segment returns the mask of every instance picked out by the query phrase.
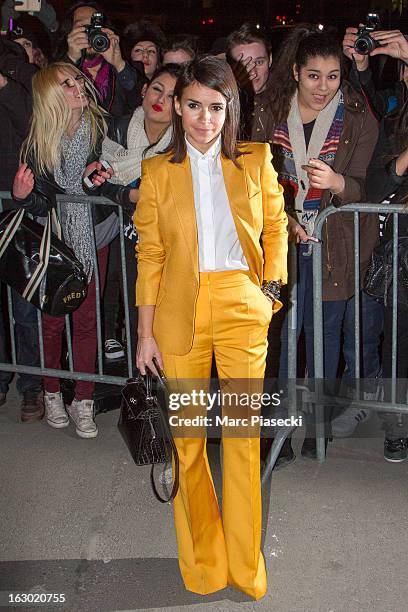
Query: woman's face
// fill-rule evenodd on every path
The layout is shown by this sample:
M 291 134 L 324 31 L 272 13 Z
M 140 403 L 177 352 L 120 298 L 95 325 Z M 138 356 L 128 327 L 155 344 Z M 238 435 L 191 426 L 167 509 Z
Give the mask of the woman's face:
M 157 67 L 158 63 L 158 50 L 155 44 L 151 41 L 147 41 L 140 41 L 132 48 L 131 55 L 131 59 L 134 61 L 139 61 L 143 62 L 146 77 L 150 79 Z
M 180 99 L 175 98 L 175 108 L 177 113 L 181 116 L 183 128 L 187 139 L 197 150 L 204 153 L 211 147 L 221 132 L 225 122 L 227 105 L 225 97 L 217 91 L 208 87 L 195 82 L 185 88 Z
M 88 99 L 86 94 L 85 83 L 83 75 L 62 71 L 58 71 L 58 80 L 62 88 L 64 96 L 70 109 L 73 111 L 81 109 L 82 110 L 88 103 Z
M 298 99 L 299 107 L 315 113 L 316 115 L 327 106 L 336 94 L 340 86 L 341 74 L 340 62 L 338 58 L 333 56 L 325 57 L 317 56 L 309 59 L 305 65 L 301 67 L 299 71 L 294 66 L 294 76 L 298 83 Z
M 174 90 L 176 79 L 174 76 L 167 73 L 162 73 L 149 84 L 145 93 L 142 106 L 145 114 L 145 121 L 149 122 L 161 123 L 168 126 L 171 122 L 171 118 Z
M 33 45 L 31 41 L 23 37 L 21 38 L 15 39 L 16 44 L 17 43 L 24 48 L 27 54 L 29 61 L 30 64 L 34 63 L 33 54 Z

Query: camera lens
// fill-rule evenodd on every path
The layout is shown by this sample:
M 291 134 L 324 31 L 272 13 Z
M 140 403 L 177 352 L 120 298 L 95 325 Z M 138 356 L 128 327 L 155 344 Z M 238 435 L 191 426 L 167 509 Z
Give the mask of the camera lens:
M 369 35 L 365 35 L 358 38 L 355 43 L 354 47 L 357 52 L 362 55 L 366 55 L 375 49 L 377 45 L 373 39 Z
M 106 34 L 102 32 L 98 32 L 93 35 L 90 40 L 90 44 L 95 51 L 99 53 L 105 52 L 109 47 L 110 46 L 110 42 L 108 37 Z

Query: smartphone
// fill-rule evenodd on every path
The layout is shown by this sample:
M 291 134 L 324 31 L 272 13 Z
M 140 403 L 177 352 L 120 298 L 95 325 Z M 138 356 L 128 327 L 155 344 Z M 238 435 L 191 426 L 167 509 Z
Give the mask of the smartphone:
M 15 7 L 14 7 L 16 11 L 27 12 L 39 12 L 41 9 L 41 0 L 15 0 Z
M 83 179 L 83 181 L 86 186 L 87 187 L 91 189 L 95 187 L 93 183 L 93 178 L 94 178 L 98 175 L 99 171 L 95 168 L 88 176 Z M 99 162 L 102 166 L 101 170 L 107 171 L 112 169 L 110 165 L 104 160 L 100 160 Z

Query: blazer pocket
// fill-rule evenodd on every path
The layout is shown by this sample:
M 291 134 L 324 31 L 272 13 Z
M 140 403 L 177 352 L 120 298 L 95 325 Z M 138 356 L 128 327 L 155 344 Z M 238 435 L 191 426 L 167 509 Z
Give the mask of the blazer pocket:
M 250 199 L 254 198 L 260 194 L 261 192 L 261 190 L 259 189 L 256 191 L 252 191 L 249 193 L 248 191 L 248 198 Z
M 246 180 L 247 194 L 249 199 L 251 199 L 256 196 L 261 192 L 261 188 L 258 182 L 253 181 L 253 180 L 249 174 L 247 175 L 246 176 Z

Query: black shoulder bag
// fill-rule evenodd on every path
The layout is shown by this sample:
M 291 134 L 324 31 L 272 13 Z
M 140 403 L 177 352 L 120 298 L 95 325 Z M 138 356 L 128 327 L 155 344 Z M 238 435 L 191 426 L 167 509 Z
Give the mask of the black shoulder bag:
M 119 430 L 125 442 L 136 465 L 140 466 L 151 465 L 150 480 L 154 495 L 161 503 L 166 503 L 172 500 L 177 494 L 179 483 L 179 459 L 176 446 L 168 423 L 167 410 L 167 385 L 166 380 L 155 359 L 154 361 L 155 367 L 160 376 L 156 377 L 148 370 L 145 376 L 140 375 L 136 378 L 129 379 L 122 391 L 122 401 L 118 425 Z M 168 464 L 171 458 L 171 450 L 173 454 L 174 464 L 173 485 L 172 490 L 167 499 L 162 497 L 157 490 L 154 478 L 154 468 L 156 464 Z M 154 389 L 155 383 L 157 384 L 161 393 Z
M 0 212 L 0 279 L 10 286 L 25 299 L 43 312 L 53 316 L 63 316 L 78 308 L 86 297 L 88 288 L 87 278 L 84 272 L 82 263 L 77 259 L 73 252 L 61 239 L 61 229 L 54 210 L 48 214 L 45 227 L 31 219 L 22 207 L 21 209 Z M 58 237 L 52 233 L 52 214 L 58 231 Z
M 387 305 L 389 294 L 392 290 L 393 270 L 393 241 L 390 240 L 381 244 L 374 249 L 367 270 L 364 282 L 364 291 L 373 298 Z M 408 305 L 408 237 L 400 237 L 398 240 L 397 253 L 398 251 L 397 274 L 397 301 L 399 304 Z

